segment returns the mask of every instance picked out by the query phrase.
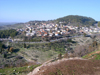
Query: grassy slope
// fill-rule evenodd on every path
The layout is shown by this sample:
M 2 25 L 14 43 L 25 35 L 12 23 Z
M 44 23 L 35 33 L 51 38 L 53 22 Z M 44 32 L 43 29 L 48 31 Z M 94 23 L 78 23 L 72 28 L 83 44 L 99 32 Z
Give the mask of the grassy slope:
M 100 60 L 100 50 L 95 50 L 97 51 L 94 51 L 82 57 L 82 58 L 89 59 Z
M 43 44 L 45 43 L 39 44 L 27 44 L 27 47 L 29 48 L 23 48 L 23 44 L 18 43 L 18 44 L 13 43 L 12 46 L 17 49 L 20 50 L 16 53 L 24 57 L 25 59 L 29 60 L 33 59 L 32 60 L 36 59 L 37 61 L 42 63 L 53 58 L 57 57 L 60 51 L 63 53 L 64 51 L 65 53 L 64 44 L 65 46 L 65 42 L 59 43 L 58 41 L 57 43 L 53 43 Z
M 12 46 L 17 50 L 18 49 L 18 51 L 15 51 L 17 52 L 13 54 L 17 54 L 24 57 L 25 59 L 30 60 L 38 59 L 39 60 L 37 61 L 42 63 L 53 58 L 58 56 L 58 53 L 52 50 L 45 51 L 41 51 L 41 48 L 38 47 L 38 48 L 33 47 L 35 48 L 31 47 L 27 48 L 23 48 L 23 44 L 12 44 L 14 45 L 9 44 Z M 0 74 L 9 75 L 14 75 L 16 73 L 17 74 L 18 72 L 18 75 L 25 75 L 30 72 L 36 67 L 39 65 L 35 65 L 37 66 L 32 66 L 29 68 L 28 69 L 26 65 L 26 67 L 22 67 L 10 68 L 0 69 Z M 15 70 L 17 71 L 12 71 Z M 44 47 L 43 49 L 45 49 Z
M 29 67 L 27 66 L 23 67 L 19 67 L 11 68 L 0 69 L 0 75 L 26 75 L 31 71 L 38 66 L 40 65 L 33 65 Z M 14 72 L 14 70 L 15 70 L 15 71 Z
M 25 58 L 25 59 L 30 60 L 35 60 L 36 58 L 37 61 L 42 63 L 53 58 L 58 56 L 58 53 L 54 51 L 51 50 L 43 52 L 44 51 L 40 51 L 36 49 L 35 50 L 31 48 L 26 49 L 24 48 L 20 48 L 20 51 L 17 53 Z
M 13 47 L 15 50 L 16 48 L 16 52 L 12 54 L 18 55 L 17 54 L 24 57 L 24 58 L 28 60 L 31 59 L 32 60 L 37 59 L 37 61 L 42 63 L 53 58 L 58 56 L 58 52 L 54 51 L 54 47 L 51 48 L 47 47 L 48 45 L 45 46 L 45 44 L 42 44 L 42 47 L 40 43 L 40 46 L 38 43 L 37 46 L 33 44 L 31 45 L 33 46 L 29 47 L 28 46 L 28 43 L 27 46 L 28 48 L 27 48 L 23 48 L 23 44 L 18 44 L 20 43 L 16 44 L 12 43 L 13 44 L 9 43 L 9 45 Z M 24 75 L 29 72 L 31 72 L 34 68 L 35 67 L 31 68 L 33 67 L 27 68 L 27 65 L 26 67 L 22 67 L 10 68 L 0 69 L 0 73 L 7 75 L 11 75 L 10 74 L 12 75 L 19 72 L 19 74 L 17 75 Z M 12 71 L 15 70 L 17 71 Z

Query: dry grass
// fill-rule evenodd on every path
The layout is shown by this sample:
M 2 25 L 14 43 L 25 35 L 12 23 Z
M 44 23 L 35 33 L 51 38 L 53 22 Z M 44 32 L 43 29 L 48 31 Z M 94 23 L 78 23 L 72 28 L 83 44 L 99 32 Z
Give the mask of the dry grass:
M 76 59 L 78 60 L 71 60 L 63 61 L 55 65 L 47 66 L 42 67 L 42 70 L 41 68 L 37 75 L 41 75 L 39 74 L 44 75 L 99 75 L 100 71 L 100 60 L 82 60 Z

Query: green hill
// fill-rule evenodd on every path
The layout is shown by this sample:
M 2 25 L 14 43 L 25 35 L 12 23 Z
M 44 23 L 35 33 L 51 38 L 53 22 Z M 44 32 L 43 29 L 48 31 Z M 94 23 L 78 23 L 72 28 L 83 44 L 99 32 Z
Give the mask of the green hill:
M 82 25 L 93 25 L 98 22 L 96 21 L 92 18 L 83 16 L 73 15 L 68 15 L 70 16 L 61 17 L 63 18 L 59 18 L 55 21 L 58 23 L 59 22 L 63 22 L 65 24 L 70 24 L 68 23 L 79 25 L 77 24 Z

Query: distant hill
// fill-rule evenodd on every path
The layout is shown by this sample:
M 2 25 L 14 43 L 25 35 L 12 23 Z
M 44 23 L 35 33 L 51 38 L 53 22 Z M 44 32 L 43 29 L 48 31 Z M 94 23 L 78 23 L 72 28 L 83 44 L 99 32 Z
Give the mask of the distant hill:
M 17 23 L 15 24 L 3 25 L 0 26 L 0 30 L 13 29 L 17 28 L 21 28 L 25 27 L 24 23 Z
M 92 18 L 83 16 L 73 15 L 68 15 L 70 16 L 66 16 L 61 18 L 56 19 L 57 24 L 59 22 L 63 22 L 63 24 L 70 24 L 68 23 L 73 24 L 79 25 L 77 24 L 82 25 L 93 25 L 98 22 L 96 21 Z
M 46 21 L 42 20 L 41 21 L 37 20 L 26 22 L 29 23 L 31 25 L 39 25 L 43 23 L 55 23 L 53 24 L 60 23 L 60 22 L 64 25 L 74 25 L 75 26 L 79 25 L 82 26 L 80 25 L 92 26 L 90 25 L 94 26 L 94 24 L 97 24 L 97 20 L 96 22 L 93 18 L 82 16 L 74 15 L 70 15 L 68 16 L 64 16 L 66 17 L 59 18 L 55 20 L 50 20 Z M 4 22 L 0 22 L 0 30 L 2 30 L 14 28 L 23 28 L 25 24 L 24 23 L 20 23 L 10 22 L 12 23 Z
M 16 22 L 0 22 L 0 26 L 8 25 L 12 25 L 18 23 Z

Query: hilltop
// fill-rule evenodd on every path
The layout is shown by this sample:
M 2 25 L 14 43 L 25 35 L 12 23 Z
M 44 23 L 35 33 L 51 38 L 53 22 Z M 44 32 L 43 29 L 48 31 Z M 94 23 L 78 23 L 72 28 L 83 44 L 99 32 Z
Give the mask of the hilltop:
M 75 15 L 71 15 L 67 16 L 55 19 L 55 20 L 41 21 L 36 20 L 27 22 L 33 25 L 35 25 L 35 23 L 39 24 L 44 23 L 56 23 L 54 24 L 58 23 L 57 24 L 70 25 L 79 25 L 80 27 L 80 25 L 93 26 L 96 22 L 97 24 L 97 21 L 90 17 L 83 16 Z
M 98 22 L 96 21 L 92 18 L 83 16 L 75 15 L 68 15 L 70 16 L 66 16 L 61 18 L 56 19 L 56 22 L 62 22 L 64 24 L 69 24 L 69 23 L 73 25 L 93 25 Z

